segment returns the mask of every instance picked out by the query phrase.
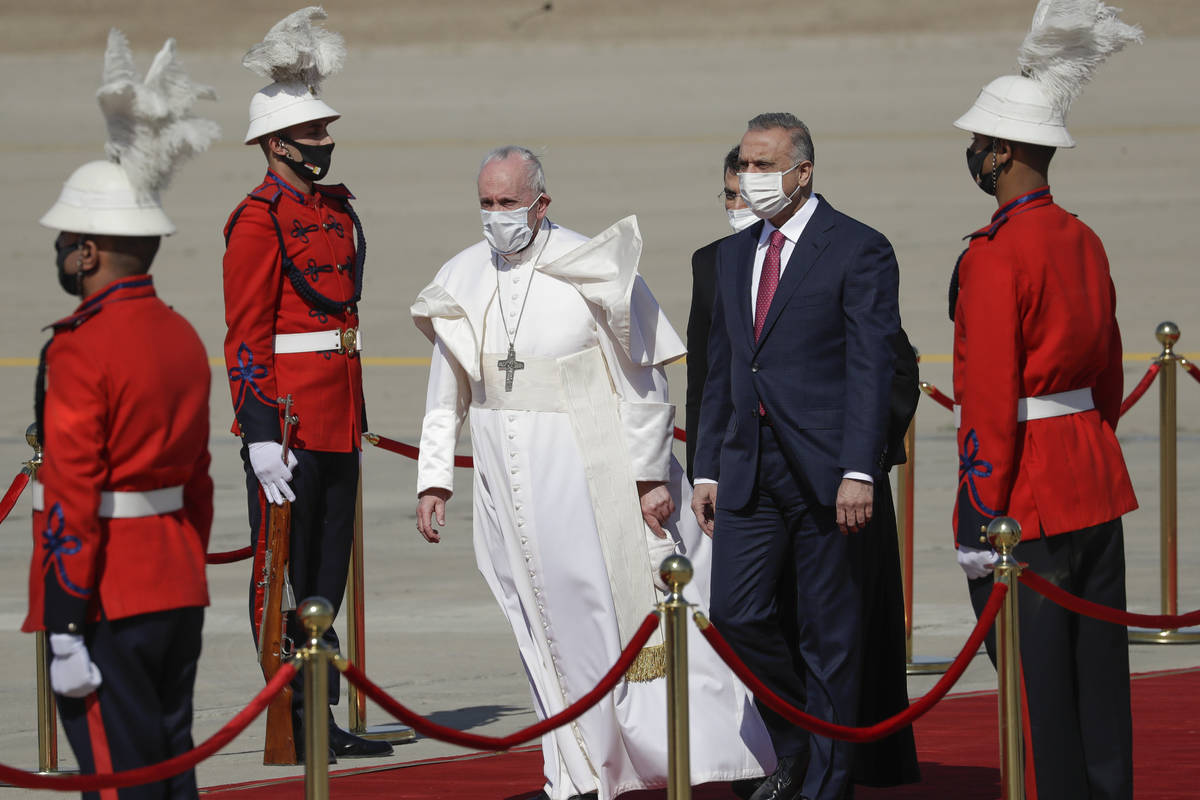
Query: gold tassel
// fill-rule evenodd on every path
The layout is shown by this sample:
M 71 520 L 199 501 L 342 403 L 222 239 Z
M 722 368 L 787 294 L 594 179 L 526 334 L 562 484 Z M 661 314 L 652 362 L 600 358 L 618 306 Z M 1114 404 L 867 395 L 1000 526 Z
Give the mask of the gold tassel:
M 667 673 L 666 644 L 659 644 L 643 648 L 625 674 L 625 679 L 630 682 L 648 682 L 661 678 L 665 678 Z

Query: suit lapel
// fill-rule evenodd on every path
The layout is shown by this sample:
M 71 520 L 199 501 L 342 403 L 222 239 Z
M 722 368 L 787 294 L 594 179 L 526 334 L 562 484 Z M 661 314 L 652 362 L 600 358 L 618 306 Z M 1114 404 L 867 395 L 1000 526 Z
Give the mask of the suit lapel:
M 740 299 L 734 304 L 738 321 L 737 325 L 743 330 L 749 344 L 754 347 L 753 315 L 748 312 L 752 306 L 746 300 L 750 297 L 753 269 L 757 246 L 764 224 L 760 221 L 746 230 L 738 241 L 735 262 L 738 266 L 736 274 L 736 292 L 732 296 Z
M 769 308 L 756 349 L 764 342 L 789 299 L 813 267 L 830 242 L 829 231 L 835 226 L 831 208 L 826 201 L 818 196 L 820 202 L 792 251 Z

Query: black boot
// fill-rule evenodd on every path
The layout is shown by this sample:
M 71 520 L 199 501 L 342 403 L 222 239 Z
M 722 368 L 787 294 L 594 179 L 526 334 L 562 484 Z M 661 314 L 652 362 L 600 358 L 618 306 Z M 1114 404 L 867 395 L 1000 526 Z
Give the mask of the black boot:
M 385 741 L 370 740 L 355 735 L 338 727 L 335 723 L 331 710 L 328 719 L 329 742 L 331 753 L 338 758 L 354 758 L 381 757 L 391 755 L 393 751 L 392 745 Z

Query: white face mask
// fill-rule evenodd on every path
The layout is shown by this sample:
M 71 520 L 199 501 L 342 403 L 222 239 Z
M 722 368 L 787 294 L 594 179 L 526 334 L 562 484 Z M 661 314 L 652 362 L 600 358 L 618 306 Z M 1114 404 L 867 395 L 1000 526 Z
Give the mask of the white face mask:
M 735 232 L 739 232 L 749 227 L 759 220 L 751 208 L 746 207 L 737 209 L 727 209 L 728 221 Z
M 738 174 L 741 195 L 756 216 L 762 219 L 769 219 L 783 210 L 801 190 L 799 185 L 791 195 L 785 194 L 782 187 L 784 175 L 798 168 L 801 162 L 782 172 L 758 173 L 743 172 Z
M 533 232 L 528 223 L 529 210 L 544 195 L 540 194 L 529 206 L 511 210 L 496 211 L 480 210 L 484 236 L 491 248 L 500 255 L 510 255 L 526 247 L 533 238 Z

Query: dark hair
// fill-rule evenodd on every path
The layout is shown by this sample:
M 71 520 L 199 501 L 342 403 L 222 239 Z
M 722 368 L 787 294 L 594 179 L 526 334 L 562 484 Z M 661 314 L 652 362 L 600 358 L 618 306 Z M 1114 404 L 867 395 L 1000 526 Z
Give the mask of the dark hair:
M 733 146 L 724 157 L 724 168 L 723 177 L 725 173 L 738 173 L 738 167 L 740 148 L 740 143 Z
M 748 122 L 748 130 L 760 130 L 783 129 L 791 133 L 792 145 L 792 158 L 794 163 L 808 161 L 815 164 L 815 151 L 808 127 L 798 118 L 790 113 L 782 112 L 772 112 L 758 115 Z

